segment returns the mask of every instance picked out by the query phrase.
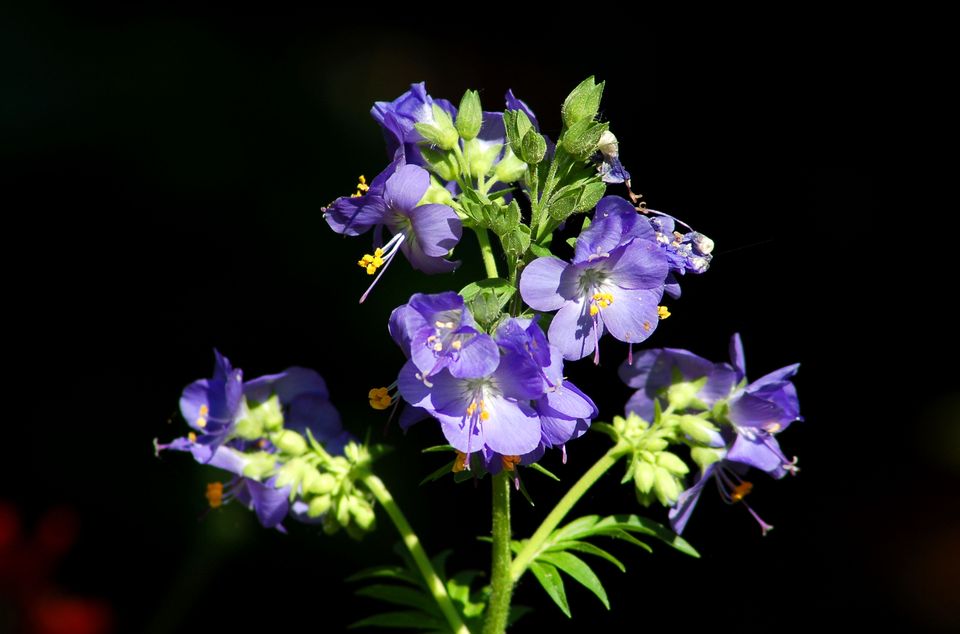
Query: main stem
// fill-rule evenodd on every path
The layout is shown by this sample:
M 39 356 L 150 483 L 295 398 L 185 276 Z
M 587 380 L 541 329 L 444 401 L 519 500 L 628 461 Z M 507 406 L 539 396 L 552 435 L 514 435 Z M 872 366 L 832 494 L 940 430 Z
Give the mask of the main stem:
M 475 228 L 486 273 L 488 278 L 495 278 L 499 277 L 496 263 L 487 230 L 482 228 Z
M 533 536 L 529 539 L 513 561 L 510 572 L 511 583 L 516 583 L 524 573 L 533 560 L 539 553 L 548 538 L 577 502 L 624 454 L 623 448 L 615 446 L 596 462 L 571 488 L 543 521 Z
M 511 481 L 510 472 L 504 470 L 493 478 L 493 500 L 492 533 L 493 539 L 491 580 L 492 590 L 482 634 L 503 634 L 507 625 L 514 582 L 511 576 L 511 530 L 510 507 Z
M 363 477 L 363 482 L 385 510 L 400 534 L 416 565 L 423 577 L 429 590 L 451 628 L 457 634 L 470 634 L 469 630 L 463 622 L 459 613 L 448 595 L 444 584 L 433 568 L 431 563 L 417 536 L 409 524 L 384 484 L 377 476 L 371 474 Z

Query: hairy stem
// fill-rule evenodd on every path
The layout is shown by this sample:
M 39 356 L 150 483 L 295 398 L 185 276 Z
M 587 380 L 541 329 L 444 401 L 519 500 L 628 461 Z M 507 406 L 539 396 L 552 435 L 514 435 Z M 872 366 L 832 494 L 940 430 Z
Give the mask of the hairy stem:
M 416 565 L 423 577 L 427 587 L 451 628 L 457 634 L 470 634 L 459 613 L 448 595 L 444 584 L 434 569 L 418 538 L 384 484 L 377 476 L 371 474 L 364 477 L 362 481 L 385 510 L 403 539 L 404 544 L 412 556 Z
M 511 481 L 510 472 L 504 470 L 493 478 L 493 501 L 492 530 L 493 538 L 491 579 L 492 591 L 483 628 L 483 634 L 501 634 L 505 631 L 509 615 L 514 582 L 511 576 L 511 531 L 510 508 Z
M 482 228 L 476 228 L 475 231 L 477 236 L 486 273 L 488 278 L 495 278 L 499 277 L 496 263 L 487 230 Z

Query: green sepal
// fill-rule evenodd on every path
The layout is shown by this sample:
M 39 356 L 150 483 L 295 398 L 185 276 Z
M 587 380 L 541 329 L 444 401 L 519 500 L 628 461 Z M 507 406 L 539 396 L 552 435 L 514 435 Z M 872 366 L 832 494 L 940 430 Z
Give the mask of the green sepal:
M 501 243 L 506 253 L 518 258 L 522 256 L 528 249 L 532 249 L 530 228 L 525 225 L 521 224 L 509 233 L 501 237 Z
M 528 164 L 534 165 L 540 163 L 544 158 L 547 148 L 546 142 L 543 136 L 531 127 L 524 135 L 521 144 L 521 158 Z
M 526 466 L 560 483 L 560 478 L 544 467 L 538 463 L 534 463 Z
M 434 121 L 431 123 L 415 123 L 413 127 L 423 136 L 425 140 L 437 146 L 443 150 L 452 150 L 459 140 L 459 135 L 449 114 L 438 105 L 433 103 L 432 109 Z
M 594 122 L 590 119 L 584 119 L 572 125 L 565 131 L 561 140 L 563 149 L 572 156 L 581 161 L 589 158 L 596 151 L 601 135 L 608 129 L 608 124 Z
M 526 113 L 521 110 L 508 110 L 504 112 L 504 124 L 508 142 L 514 154 L 519 157 L 523 156 L 522 142 L 524 137 L 533 126 Z
M 491 170 L 493 165 L 501 151 L 503 145 L 497 144 L 492 144 L 486 147 L 476 139 L 473 139 L 464 143 L 463 153 L 465 163 L 464 170 L 467 176 L 478 177 L 487 175 Z
M 507 205 L 502 206 L 495 204 L 487 205 L 483 207 L 489 226 L 499 237 L 503 237 L 516 229 L 520 223 L 521 219 L 521 211 L 515 199 L 514 200 Z
M 460 174 L 459 167 L 455 156 L 452 152 L 436 150 L 426 146 L 421 146 L 420 151 L 429 169 L 446 181 L 456 181 Z
M 493 177 L 500 182 L 507 183 L 515 182 L 523 179 L 527 172 L 527 164 L 520 159 L 513 151 L 511 147 L 507 147 L 502 158 L 496 165 L 493 172 Z

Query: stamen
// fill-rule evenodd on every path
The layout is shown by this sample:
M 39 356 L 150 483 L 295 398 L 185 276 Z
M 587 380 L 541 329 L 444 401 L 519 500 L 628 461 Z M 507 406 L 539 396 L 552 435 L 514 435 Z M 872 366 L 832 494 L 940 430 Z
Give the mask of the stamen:
M 741 502 L 752 490 L 753 486 L 751 482 L 747 481 L 743 481 L 735 487 L 733 493 L 729 496 L 733 502 Z
M 197 441 L 197 437 L 196 433 L 192 432 L 189 432 L 187 436 L 188 440 L 192 443 L 194 443 Z
M 659 318 L 662 320 L 667 318 L 671 316 L 671 312 L 664 306 L 660 305 L 657 310 Z
M 507 471 L 514 471 L 517 465 L 520 463 L 521 457 L 517 455 L 512 455 L 508 456 L 502 456 L 501 460 L 503 469 Z
M 459 351 L 462 347 L 462 341 L 458 339 L 459 340 L 455 340 L 451 343 L 451 347 L 455 350 Z
M 361 175 L 359 177 L 359 181 L 356 187 L 357 192 L 351 195 L 352 198 L 360 197 L 370 189 L 366 182 L 365 176 Z
M 452 472 L 457 473 L 463 471 L 467 469 L 467 454 L 457 451 L 456 459 L 452 468 Z
M 220 482 L 215 482 L 207 484 L 205 496 L 211 508 L 219 508 L 223 502 L 223 484 Z
M 380 270 L 377 276 L 360 298 L 359 303 L 363 303 L 378 282 L 389 266 L 406 237 L 405 233 L 401 232 L 396 234 L 382 247 L 375 250 L 375 254 L 369 265 L 377 264 L 373 271 Z M 376 263 L 376 257 L 380 257 L 380 262 Z M 372 274 L 368 268 L 368 273 Z M 367 268 L 364 264 L 360 265 Z
M 376 410 L 385 410 L 392 404 L 393 400 L 389 393 L 388 388 L 384 387 L 370 389 L 368 395 L 370 406 Z

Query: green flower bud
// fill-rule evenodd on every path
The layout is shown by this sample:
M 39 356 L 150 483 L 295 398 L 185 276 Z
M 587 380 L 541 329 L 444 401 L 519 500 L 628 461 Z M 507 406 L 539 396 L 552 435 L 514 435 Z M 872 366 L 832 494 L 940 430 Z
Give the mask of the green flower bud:
M 637 490 L 641 493 L 646 494 L 650 492 L 654 484 L 656 468 L 651 463 L 641 460 L 636 463 L 634 471 L 634 479 Z
M 249 440 L 255 440 L 260 438 L 268 431 L 274 431 L 282 428 L 284 421 L 282 410 L 277 395 L 273 395 L 262 403 L 258 403 L 245 401 L 246 407 L 243 415 L 236 423 L 235 432 L 239 437 Z
M 366 531 L 372 529 L 375 519 L 375 514 L 373 509 L 369 503 L 363 499 L 354 497 L 350 499 L 350 512 L 354 521 L 358 527 Z
M 648 451 L 656 453 L 662 451 L 668 447 L 669 443 L 664 439 L 660 437 L 643 438 L 642 447 Z
M 527 171 L 527 165 L 513 153 L 512 149 L 508 147 L 505 152 L 504 156 L 496 166 L 493 175 L 496 180 L 505 183 L 515 182 L 523 179 Z
M 687 474 L 689 470 L 688 466 L 676 455 L 672 453 L 663 451 L 657 455 L 657 465 L 676 475 L 681 476 Z
M 310 518 L 315 518 L 325 514 L 330 509 L 332 502 L 329 495 L 320 495 L 322 496 L 315 497 L 309 502 L 307 513 Z
M 452 153 L 445 151 L 440 151 L 424 146 L 420 146 L 420 152 L 430 170 L 445 180 L 450 181 L 456 180 L 459 175 L 459 169 L 455 157 Z
M 304 491 L 317 487 L 320 479 L 320 475 L 316 468 L 301 458 L 293 458 L 277 470 L 277 477 L 275 481 L 275 487 L 279 489 L 290 485 L 290 499 L 293 500 L 299 492 Z
M 698 397 L 698 392 L 702 389 L 706 382 L 706 376 L 705 378 L 692 382 L 682 382 L 676 383 L 670 386 L 667 391 L 668 402 L 677 410 L 683 410 L 691 408 L 704 409 L 708 407 Z
M 583 120 L 592 121 L 598 112 L 603 90 L 604 82 L 596 84 L 594 76 L 590 76 L 582 82 L 567 96 L 562 107 L 562 115 L 564 124 L 569 128 Z
M 459 135 L 449 114 L 435 103 L 432 110 L 434 118 L 433 123 L 416 123 L 415 128 L 425 139 L 443 150 L 452 150 L 459 140 Z
M 350 520 L 350 504 L 351 498 L 347 497 L 339 497 L 335 504 L 335 513 L 336 521 L 342 526 L 348 525 Z
M 480 131 L 482 123 L 482 110 L 479 95 L 477 91 L 467 90 L 464 94 L 461 100 L 456 121 L 456 128 L 459 133 L 460 137 L 467 141 L 474 139 Z
M 521 110 L 507 110 L 504 114 L 504 121 L 507 138 L 511 148 L 516 156 L 522 156 L 522 140 L 527 133 L 533 126 L 527 115 Z
M 715 434 L 719 431 L 718 428 L 708 421 L 698 416 L 688 415 L 678 416 L 681 431 L 695 441 L 702 444 L 710 444 L 715 438 Z
M 724 457 L 725 449 L 721 448 L 695 447 L 691 451 L 691 457 L 696 464 L 700 467 L 701 471 L 705 470 L 710 465 L 719 461 Z
M 258 480 L 262 480 L 268 477 L 274 470 L 276 466 L 277 459 L 275 455 L 265 452 L 247 453 L 245 457 L 248 461 L 243 470 L 243 476 Z
M 531 128 L 524 134 L 521 144 L 521 156 L 526 163 L 533 165 L 540 163 L 543 159 L 546 153 L 547 147 L 544 137 L 538 133 L 535 129 Z
M 322 527 L 325 534 L 332 535 L 336 533 L 341 529 L 341 525 L 338 521 L 334 513 L 328 513 L 323 516 Z
M 680 487 L 677 480 L 673 474 L 663 468 L 655 467 L 654 487 L 653 487 L 655 495 L 662 505 L 670 507 L 674 505 L 681 491 Z
M 307 492 L 317 495 L 325 495 L 334 491 L 337 487 L 338 481 L 333 475 L 326 473 L 319 473 L 317 479 L 311 482 L 311 486 L 307 488 Z
M 308 447 L 305 438 L 297 432 L 292 430 L 284 430 L 272 439 L 273 444 L 282 452 L 295 456 L 299 456 L 306 453 Z
M 431 177 L 430 185 L 420 202 L 421 205 L 430 203 L 445 204 L 452 207 L 453 198 L 450 192 L 437 181 L 435 177 Z M 455 176 L 447 180 L 456 180 Z
M 476 177 L 481 176 L 485 176 L 491 171 L 493 164 L 500 152 L 503 146 L 499 144 L 492 144 L 486 147 L 476 139 L 464 143 L 463 153 L 466 164 L 465 168 L 469 175 Z

